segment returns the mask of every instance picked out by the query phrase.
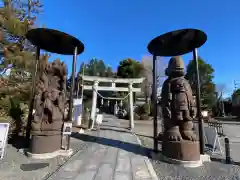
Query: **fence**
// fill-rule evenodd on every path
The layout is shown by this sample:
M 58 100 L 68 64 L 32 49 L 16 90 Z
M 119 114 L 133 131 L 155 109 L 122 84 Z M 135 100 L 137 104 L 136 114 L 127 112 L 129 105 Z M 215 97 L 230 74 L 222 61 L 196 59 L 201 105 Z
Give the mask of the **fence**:
M 225 136 L 223 129 L 223 126 L 221 122 L 208 122 L 208 126 L 211 127 L 217 128 L 216 129 L 217 133 L 220 137 Z

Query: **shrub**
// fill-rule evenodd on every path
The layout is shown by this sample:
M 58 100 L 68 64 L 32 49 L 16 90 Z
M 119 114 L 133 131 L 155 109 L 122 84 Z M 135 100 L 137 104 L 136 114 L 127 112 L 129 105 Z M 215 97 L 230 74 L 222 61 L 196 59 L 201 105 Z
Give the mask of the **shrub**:
M 88 125 L 90 117 L 90 112 L 88 111 L 83 111 L 82 120 L 82 124 L 83 126 L 86 125 L 84 126 Z
M 140 116 L 136 113 L 134 113 L 134 120 L 140 120 Z
M 140 120 L 148 120 L 149 118 L 148 114 L 141 114 L 140 116 Z
M 140 109 L 140 114 L 145 114 L 149 115 L 150 113 L 150 105 L 147 103 L 146 103 L 142 105 Z
M 137 106 L 136 108 L 135 106 L 134 112 L 138 114 L 141 114 L 141 106 Z
M 127 99 L 126 98 L 123 102 L 123 108 L 127 110 L 128 112 L 129 107 L 129 103 Z
M 14 136 L 19 136 L 21 132 L 21 135 L 25 134 L 24 133 L 26 122 L 27 121 L 27 117 L 26 112 L 24 112 L 26 107 L 17 100 L 10 99 L 10 108 L 8 113 L 10 118 L 9 119 L 10 126 L 9 135 L 11 135 L 12 138 L 14 138 Z M 26 119 L 24 119 L 25 117 Z
M 92 106 L 92 100 L 90 99 L 91 100 L 87 100 L 83 102 L 84 110 L 85 112 L 88 108 L 88 110 L 91 110 Z

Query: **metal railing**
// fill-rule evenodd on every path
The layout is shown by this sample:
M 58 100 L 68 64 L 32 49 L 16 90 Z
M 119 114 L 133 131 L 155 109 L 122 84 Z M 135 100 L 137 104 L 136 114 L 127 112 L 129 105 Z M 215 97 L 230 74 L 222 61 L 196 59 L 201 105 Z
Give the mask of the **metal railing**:
M 208 126 L 211 127 L 212 127 L 216 128 L 217 132 L 220 137 L 225 136 L 223 129 L 223 127 L 222 123 L 218 122 L 208 122 Z

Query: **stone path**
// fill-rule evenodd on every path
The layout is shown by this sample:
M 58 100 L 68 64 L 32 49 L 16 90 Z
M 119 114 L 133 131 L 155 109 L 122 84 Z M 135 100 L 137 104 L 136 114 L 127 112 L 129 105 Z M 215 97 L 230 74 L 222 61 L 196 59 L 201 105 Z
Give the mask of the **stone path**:
M 0 180 L 39 180 L 46 179 L 54 172 L 60 167 L 68 161 L 69 157 L 65 157 L 59 156 L 55 158 L 51 159 L 43 160 L 39 160 L 26 157 L 21 149 L 19 150 L 15 147 L 9 144 L 8 144 L 6 149 L 6 153 L 3 160 L 0 160 Z M 73 150 L 73 156 L 75 153 L 87 151 L 88 147 L 92 144 L 89 142 L 73 138 L 71 138 L 71 147 Z M 47 164 L 47 167 L 38 167 L 44 165 L 42 164 Z M 91 132 L 91 135 L 95 133 L 96 132 Z
M 103 124 L 101 126 L 101 130 L 97 134 L 88 149 L 84 151 L 80 151 L 73 156 L 69 161 L 60 168 L 51 176 L 46 179 L 53 180 L 63 180 L 67 179 L 82 180 L 86 179 L 87 180 L 156 180 L 158 179 L 147 156 L 149 152 L 149 149 L 141 147 L 140 142 L 136 136 L 129 132 L 125 129 L 119 127 L 120 124 L 117 119 L 109 115 L 105 115 Z M 84 135 L 74 134 L 73 136 L 78 139 L 83 140 L 89 141 L 89 135 Z

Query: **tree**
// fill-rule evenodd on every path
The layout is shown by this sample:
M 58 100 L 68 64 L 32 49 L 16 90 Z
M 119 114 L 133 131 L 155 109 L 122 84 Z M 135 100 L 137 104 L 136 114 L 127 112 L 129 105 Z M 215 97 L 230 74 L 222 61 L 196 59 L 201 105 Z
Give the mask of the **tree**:
M 130 58 L 128 58 L 119 62 L 119 64 L 117 70 L 117 77 L 124 78 L 138 78 L 142 77 L 142 72 L 143 74 L 144 69 L 143 65 L 141 63 Z M 116 96 L 119 97 L 125 97 L 126 95 L 126 93 L 124 92 L 120 93 L 116 93 Z M 120 84 L 120 83 L 116 86 L 121 87 L 125 87 L 129 85 L 125 84 Z M 133 93 L 134 99 L 135 101 L 136 97 L 136 93 Z M 139 84 L 136 84 L 133 86 L 138 87 L 139 87 Z
M 82 85 L 81 75 L 95 76 L 104 77 L 112 77 L 114 76 L 114 72 L 113 72 L 111 67 L 106 65 L 105 64 L 103 60 L 98 60 L 100 59 L 93 58 L 87 63 L 81 63 L 80 68 L 75 79 L 75 92 L 81 92 L 80 87 L 81 83 Z M 110 86 L 110 84 L 108 83 L 99 83 L 100 86 Z M 70 88 L 71 82 L 71 75 L 70 78 L 68 80 L 68 89 Z M 87 93 L 85 92 L 84 94 L 91 97 L 92 93 L 91 92 Z M 84 82 L 85 85 L 92 85 L 92 83 L 88 82 Z M 105 95 L 110 93 L 112 92 L 104 92 L 103 94 Z
M 31 74 L 33 68 L 35 64 L 34 60 L 33 47 L 26 39 L 25 35 L 28 30 L 33 27 L 36 19 L 36 15 L 41 11 L 42 6 L 38 0 L 28 0 L 27 2 L 23 1 L 15 0 L 4 0 L 4 6 L 0 8 L 0 30 L 1 28 L 0 35 L 1 33 L 0 45 L 3 49 L 4 53 L 4 57 L 1 63 L 2 66 L 7 67 L 10 63 L 13 67 L 10 75 L 20 76 L 22 79 L 24 75 L 30 76 L 25 72 L 29 72 Z
M 9 135 L 20 135 L 17 133 L 25 131 L 21 128 L 23 128 L 26 121 L 28 112 L 28 104 L 30 97 L 30 92 L 32 85 L 32 76 L 34 72 L 35 66 L 35 49 L 33 45 L 26 39 L 26 34 L 28 30 L 34 27 L 37 15 L 41 12 L 42 6 L 39 0 L 3 0 L 3 5 L 0 9 L 0 46 L 1 52 L 3 51 L 3 57 L 0 62 L 1 70 L 8 68 L 8 74 L 4 73 L 0 75 L 5 75 L 5 77 L 0 77 L 0 85 L 3 81 L 4 86 L 0 88 L 0 116 L 4 116 L 4 119 L 9 121 L 10 125 L 10 130 Z M 40 64 L 46 60 L 48 56 L 42 56 L 40 59 Z M 7 115 L 10 118 L 6 118 Z M 11 66 L 9 69 L 9 65 Z
M 238 89 L 234 91 L 232 96 L 236 95 L 240 95 L 240 88 L 238 88 Z
M 201 95 L 201 99 L 203 108 L 210 109 L 213 107 L 216 101 L 216 96 L 215 91 L 216 93 L 216 88 L 214 82 L 213 83 L 214 74 L 213 76 L 214 71 L 213 67 L 209 64 L 204 61 L 201 57 L 198 57 L 199 71 L 200 87 Z M 187 66 L 186 79 L 188 79 L 191 86 L 193 90 L 193 93 L 196 94 L 196 77 L 194 61 L 192 59 Z
M 81 74 L 83 70 L 83 66 L 84 68 L 84 74 L 86 75 L 93 76 L 97 76 L 106 77 L 107 73 L 107 71 L 111 71 L 111 68 L 106 66 L 103 60 L 99 60 L 95 58 L 91 59 L 88 63 L 82 63 L 80 66 L 80 68 L 79 73 Z
M 2 70 L 8 68 L 11 64 L 11 69 L 10 74 L 5 77 L 0 77 L 4 83 L 4 87 L 0 89 L 0 106 L 4 108 L 4 107 L 9 108 L 9 100 L 12 99 L 18 104 L 17 100 L 18 101 L 23 101 L 24 102 L 28 100 L 31 87 L 31 78 L 35 63 L 34 60 L 35 60 L 34 53 L 31 51 L 34 50 L 33 46 L 27 41 L 25 35 L 28 30 L 33 27 L 36 19 L 37 14 L 41 11 L 42 6 L 38 0 L 18 1 L 20 0 L 3 0 L 3 5 L 0 9 L 0 47 L 3 51 L 4 56 L 1 60 L 0 65 Z M 7 106 L 2 106 L 3 103 Z
M 225 103 L 223 99 L 223 95 L 227 88 L 226 84 L 222 84 L 220 83 L 216 85 L 216 98 L 217 96 L 216 103 L 216 107 L 218 114 L 219 115 L 224 116 L 225 114 Z
M 142 73 L 144 69 L 143 65 L 139 62 L 129 58 L 127 59 L 126 59 L 122 61 L 120 61 L 120 62 L 117 69 L 117 76 L 123 78 L 137 78 L 141 77 Z
M 113 77 L 114 75 L 114 73 L 111 67 L 106 65 L 105 64 L 103 60 L 99 60 L 95 58 L 93 59 L 92 59 L 87 63 L 81 63 L 79 71 L 77 74 L 78 74 L 78 77 L 82 75 L 84 72 L 84 75 L 92 76 L 107 77 Z M 78 79 L 79 81 L 79 78 Z

